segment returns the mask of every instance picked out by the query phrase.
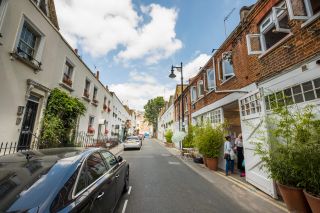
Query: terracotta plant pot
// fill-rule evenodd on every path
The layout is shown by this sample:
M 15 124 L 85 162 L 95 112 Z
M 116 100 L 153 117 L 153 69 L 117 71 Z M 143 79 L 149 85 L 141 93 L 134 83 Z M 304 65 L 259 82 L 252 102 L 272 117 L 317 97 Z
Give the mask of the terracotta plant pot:
M 303 190 L 299 188 L 286 186 L 279 183 L 277 183 L 279 190 L 286 205 L 288 210 L 291 212 L 300 213 L 311 213 L 311 210 L 305 197 L 303 193 Z
M 207 162 L 207 158 L 205 157 L 203 157 L 203 161 L 205 166 L 208 167 Z
M 313 195 L 309 193 L 304 190 L 304 194 L 312 211 L 314 213 L 320 213 L 320 197 L 313 196 Z
M 218 170 L 218 158 L 206 158 L 207 165 L 210 170 L 218 171 L 216 170 Z

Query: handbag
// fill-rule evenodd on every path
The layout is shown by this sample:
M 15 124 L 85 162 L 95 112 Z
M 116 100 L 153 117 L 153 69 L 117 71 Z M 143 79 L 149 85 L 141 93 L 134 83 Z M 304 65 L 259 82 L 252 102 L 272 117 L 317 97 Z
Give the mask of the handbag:
M 224 155 L 224 159 L 229 160 L 231 160 L 231 158 L 230 154 L 226 153 Z

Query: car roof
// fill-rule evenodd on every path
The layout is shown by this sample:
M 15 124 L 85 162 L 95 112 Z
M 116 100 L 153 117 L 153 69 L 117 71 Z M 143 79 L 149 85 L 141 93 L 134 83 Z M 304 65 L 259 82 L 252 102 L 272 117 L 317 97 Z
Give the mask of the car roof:
M 33 150 L 22 152 L 0 157 L 0 212 L 5 211 L 18 211 L 24 209 L 30 209 L 38 207 L 45 203 L 51 203 L 51 202 L 64 184 L 74 173 L 82 161 L 84 159 L 93 152 L 100 150 L 99 148 L 92 148 L 88 149 L 82 148 L 74 148 L 60 148 L 37 150 Z

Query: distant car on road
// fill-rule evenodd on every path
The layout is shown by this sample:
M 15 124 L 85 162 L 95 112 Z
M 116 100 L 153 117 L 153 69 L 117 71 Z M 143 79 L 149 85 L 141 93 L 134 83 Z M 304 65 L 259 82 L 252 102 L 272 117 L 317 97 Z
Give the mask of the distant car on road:
M 128 137 L 127 137 L 123 144 L 125 150 L 128 149 L 138 149 L 140 150 L 142 145 L 142 141 L 140 140 L 138 136 L 130 136 Z
M 39 213 L 48 212 L 111 212 L 115 209 L 117 203 L 123 192 L 128 190 L 129 186 L 129 164 L 121 156 L 117 157 L 105 149 L 101 148 L 58 148 L 54 149 L 46 149 L 34 151 L 27 151 L 0 157 L 0 212 L 35 212 Z

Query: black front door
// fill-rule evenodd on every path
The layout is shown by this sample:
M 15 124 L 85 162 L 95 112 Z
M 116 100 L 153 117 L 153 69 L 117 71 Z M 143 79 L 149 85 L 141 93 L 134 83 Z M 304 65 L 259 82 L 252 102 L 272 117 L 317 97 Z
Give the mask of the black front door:
M 36 119 L 39 102 L 39 98 L 35 96 L 30 95 L 29 99 L 28 99 L 25 111 L 19 139 L 18 148 L 18 150 L 21 150 L 30 148 L 35 121 Z

